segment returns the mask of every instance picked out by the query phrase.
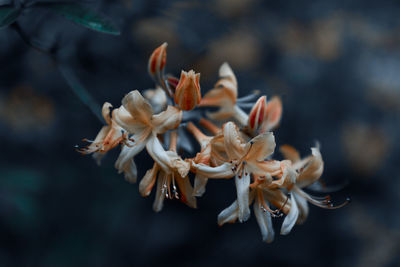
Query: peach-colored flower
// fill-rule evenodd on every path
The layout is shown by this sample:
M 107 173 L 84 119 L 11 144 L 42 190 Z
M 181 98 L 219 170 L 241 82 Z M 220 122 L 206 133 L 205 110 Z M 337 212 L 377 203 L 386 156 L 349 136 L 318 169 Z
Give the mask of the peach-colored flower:
M 144 198 L 149 195 L 155 184 L 157 177 L 157 187 L 155 200 L 153 206 L 154 211 L 158 212 L 162 210 L 164 198 L 171 198 L 179 199 L 190 207 L 195 208 L 197 207 L 195 197 L 193 197 L 193 189 L 190 183 L 188 175 L 190 168 L 190 163 L 186 162 L 179 157 L 176 152 L 176 142 L 177 136 L 176 132 L 172 132 L 171 135 L 170 150 L 165 152 L 169 158 L 168 165 L 168 169 L 161 168 L 159 164 L 155 162 L 152 169 L 148 170 L 139 185 L 139 191 Z
M 249 198 L 250 175 L 257 176 L 265 176 L 267 172 L 273 177 L 281 172 L 279 161 L 263 161 L 274 152 L 275 146 L 274 136 L 270 132 L 259 135 L 247 142 L 243 138 L 236 125 L 231 122 L 227 122 L 223 127 L 224 146 L 226 153 L 225 163 L 215 167 L 213 167 L 200 163 L 191 162 L 196 172 L 210 178 L 229 178 L 235 176 L 235 181 L 237 194 L 239 213 L 238 217 L 240 222 L 246 221 L 250 214 L 248 202 Z
M 269 243 L 273 241 L 275 235 L 272 224 L 272 217 L 277 217 L 280 211 L 281 212 L 286 215 L 281 228 L 281 233 L 287 234 L 296 222 L 296 214 L 298 214 L 298 209 L 295 202 L 278 189 L 268 189 L 268 185 L 271 179 L 257 178 L 255 183 L 251 185 L 249 196 L 248 206 L 253 203 L 253 210 L 262 235 L 263 241 Z M 218 224 L 221 226 L 226 223 L 233 223 L 240 217 L 239 203 L 237 199 L 228 207 L 221 212 L 218 216 Z M 271 205 L 278 208 L 275 210 L 271 210 Z
M 163 169 L 167 171 L 170 165 L 170 159 L 162 147 L 157 135 L 165 133 L 168 130 L 177 128 L 182 119 L 182 111 L 172 106 L 168 106 L 166 110 L 153 116 L 153 109 L 147 100 L 143 98 L 139 92 L 135 90 L 126 95 L 122 101 L 122 105 L 114 115 L 116 122 L 123 128 L 133 135 L 135 142 L 128 146 L 124 146 L 114 166 L 121 172 L 124 172 L 126 177 L 135 177 L 129 181 L 136 182 L 135 172 L 131 162 L 136 155 L 145 147 L 150 155 Z
M 201 94 L 199 81 L 200 77 L 200 73 L 196 73 L 192 70 L 186 72 L 182 70 L 180 79 L 178 84 L 175 90 L 175 99 L 174 97 L 175 102 L 179 107 L 180 109 L 188 111 L 194 109 L 196 105 L 200 103 L 201 98 Z
M 323 173 L 324 163 L 318 146 L 311 148 L 312 154 L 302 160 L 298 151 L 294 148 L 288 145 L 284 145 L 280 147 L 281 153 L 289 160 L 292 162 L 294 169 L 298 172 L 298 176 L 296 182 L 291 191 L 299 209 L 299 213 L 297 223 L 302 223 L 306 220 L 309 211 L 307 201 L 319 207 L 329 209 L 336 209 L 348 204 L 350 200 L 348 199 L 343 203 L 337 206 L 333 206 L 330 199 L 330 196 L 322 197 L 315 197 L 305 192 L 302 188 L 310 186 L 318 181 Z
M 210 106 L 219 107 L 219 110 L 215 112 L 208 112 L 207 115 L 210 118 L 216 120 L 227 120 L 231 118 L 235 118 L 241 125 L 246 125 L 248 116 L 237 104 L 238 86 L 236 77 L 228 63 L 221 64 L 219 71 L 219 81 L 215 84 L 214 88 L 205 94 L 199 105 L 203 107 Z

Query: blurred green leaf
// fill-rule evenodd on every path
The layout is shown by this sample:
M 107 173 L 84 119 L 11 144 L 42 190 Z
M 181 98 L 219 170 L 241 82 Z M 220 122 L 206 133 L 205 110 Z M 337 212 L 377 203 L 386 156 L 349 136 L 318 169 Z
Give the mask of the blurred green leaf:
M 109 19 L 93 10 L 79 4 L 71 3 L 43 3 L 38 6 L 47 8 L 55 12 L 76 23 L 84 26 L 90 29 L 104 33 L 116 35 L 120 35 L 120 32 L 114 23 Z
M 18 17 L 20 13 L 20 10 L 10 6 L 4 6 L 0 7 L 0 28 L 6 27 L 7 26 L 13 23 Z

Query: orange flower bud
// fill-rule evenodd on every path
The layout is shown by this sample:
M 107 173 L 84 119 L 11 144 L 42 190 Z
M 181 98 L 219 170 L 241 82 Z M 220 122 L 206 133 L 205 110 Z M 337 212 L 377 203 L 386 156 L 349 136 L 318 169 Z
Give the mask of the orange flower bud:
M 148 70 L 151 76 L 160 76 L 160 75 L 166 64 L 166 58 L 167 54 L 166 52 L 167 44 L 166 42 L 162 44 L 162 45 L 155 49 L 150 57 L 148 65 Z
M 266 106 L 267 108 L 266 96 L 261 96 L 257 101 L 250 112 L 248 120 L 248 124 L 249 130 L 253 133 L 257 132 L 256 131 L 263 122 L 266 117 Z
M 199 86 L 200 73 L 195 73 L 192 69 L 188 72 L 182 71 L 180 79 L 175 91 L 175 103 L 183 110 L 191 110 L 201 101 L 200 84 Z

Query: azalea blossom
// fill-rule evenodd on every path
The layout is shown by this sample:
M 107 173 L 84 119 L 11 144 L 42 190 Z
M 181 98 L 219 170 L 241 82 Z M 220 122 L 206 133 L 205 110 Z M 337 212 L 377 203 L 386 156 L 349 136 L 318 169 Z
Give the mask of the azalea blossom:
M 122 101 L 122 105 L 115 114 L 115 119 L 119 125 L 130 133 L 135 142 L 129 145 L 124 146 L 115 164 L 119 172 L 124 172 L 127 179 L 132 182 L 136 182 L 136 169 L 132 163 L 134 157 L 146 147 L 147 151 L 154 160 L 167 172 L 170 165 L 170 159 L 163 148 L 157 136 L 159 134 L 165 133 L 168 130 L 177 128 L 182 118 L 182 111 L 172 106 L 168 106 L 166 110 L 154 116 L 152 107 L 147 100 L 143 98 L 139 92 L 135 90 L 126 95 Z
M 237 105 L 238 87 L 236 77 L 228 63 L 223 63 L 219 69 L 219 81 L 215 84 L 214 89 L 211 90 L 204 95 L 199 105 L 205 107 L 210 106 L 219 107 L 219 110 L 215 112 L 208 112 L 207 115 L 210 118 L 216 120 L 227 120 L 231 118 L 235 118 L 240 124 L 245 125 L 247 122 L 248 115 Z
M 293 167 L 299 174 L 293 187 L 292 194 L 295 201 L 296 201 L 299 208 L 298 223 L 300 224 L 305 222 L 309 212 L 308 202 L 322 208 L 329 209 L 336 209 L 342 207 L 350 202 L 349 197 L 345 202 L 335 207 L 331 202 L 330 196 L 318 197 L 313 196 L 307 193 L 302 189 L 312 185 L 318 181 L 323 173 L 324 163 L 318 146 L 311 148 L 312 154 L 302 160 L 298 151 L 294 148 L 288 145 L 284 145 L 280 147 L 281 153 L 293 163 Z
M 162 210 L 165 199 L 177 199 L 192 208 L 197 208 L 196 198 L 204 195 L 207 184 L 214 179 L 227 179 L 221 183 L 235 183 L 236 191 L 236 200 L 219 214 L 217 220 L 219 225 L 236 222 L 244 222 L 249 219 L 251 204 L 264 241 L 270 243 L 275 237 L 273 225 L 274 218 L 284 216 L 280 231 L 283 236 L 290 233 L 295 224 L 303 223 L 309 212 L 308 202 L 323 208 L 334 209 L 344 206 L 349 201 L 337 206 L 333 206 L 329 197 L 317 197 L 306 193 L 305 188 L 317 186 L 324 169 L 324 163 L 318 146 L 312 148 L 312 154 L 302 160 L 295 149 L 286 145 L 280 149 L 286 159 L 278 161 L 272 158 L 276 146 L 273 131 L 279 124 L 283 113 L 282 101 L 277 95 L 267 99 L 266 95 L 258 97 L 258 90 L 238 99 L 238 81 L 228 63 L 223 63 L 219 69 L 219 78 L 215 86 L 202 97 L 200 88 L 200 73 L 182 71 L 179 79 L 173 74 L 166 73 L 167 53 L 167 43 L 164 43 L 153 51 L 148 62 L 148 71 L 155 84 L 152 89 L 144 90 L 143 95 L 136 89 L 123 96 L 121 107 L 113 109 L 111 104 L 107 102 L 103 105 L 102 113 L 106 123 L 92 142 L 86 147 L 77 150 L 84 155 L 92 153 L 97 162 L 111 149 L 121 146 L 121 151 L 115 163 L 115 167 L 119 173 L 123 172 L 126 180 L 132 183 L 137 182 L 138 170 L 134 158 L 144 151 L 153 159 L 152 168 L 148 169 L 139 184 L 139 193 L 144 197 L 148 197 L 156 186 L 153 211 L 158 212 Z M 217 111 L 211 112 L 207 107 L 216 107 Z M 190 179 L 194 179 L 193 187 Z M 194 139 L 198 145 L 192 143 Z
M 250 215 L 249 204 L 249 197 L 250 175 L 259 176 L 264 176 L 266 172 L 276 176 L 280 171 L 280 164 L 276 161 L 263 161 L 272 154 L 275 148 L 275 142 L 273 134 L 270 132 L 259 135 L 247 142 L 245 142 L 236 125 L 232 122 L 228 122 L 223 127 L 224 145 L 227 157 L 226 162 L 219 166 L 215 167 L 208 166 L 202 163 L 197 164 L 194 162 L 192 163 L 197 173 L 201 174 L 209 178 L 229 178 L 235 176 L 235 180 L 239 213 L 238 217 L 240 222 L 246 221 Z
M 155 184 L 157 177 L 157 186 L 155 200 L 153 206 L 153 210 L 157 212 L 162 210 L 164 198 L 174 199 L 172 198 L 179 199 L 190 207 L 195 208 L 197 207 L 195 196 L 192 196 L 193 189 L 190 183 L 188 175 L 190 168 L 190 164 L 184 161 L 177 155 L 176 150 L 177 132 L 171 132 L 171 139 L 169 151 L 166 151 L 166 154 L 169 159 L 168 164 L 168 170 L 163 169 L 157 162 L 155 162 L 152 169 L 148 170 L 139 185 L 139 191 L 143 197 L 148 197 Z

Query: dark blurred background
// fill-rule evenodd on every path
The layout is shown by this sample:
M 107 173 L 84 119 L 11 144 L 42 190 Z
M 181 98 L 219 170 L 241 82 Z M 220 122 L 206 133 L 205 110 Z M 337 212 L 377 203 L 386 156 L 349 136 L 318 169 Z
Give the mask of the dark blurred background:
M 400 266 L 400 171 L 399 115 L 400 111 L 400 5 L 398 1 L 298 1 L 224 0 L 190 1 L 102 0 L 83 3 L 113 19 L 122 32 L 120 36 L 102 34 L 83 28 L 47 11 L 26 11 L 17 22 L 33 40 L 54 52 L 53 57 L 27 46 L 13 29 L 0 30 L 0 266 L 140 266 L 151 265 L 174 266 L 242 266 L 246 265 L 271 266 Z M 119 149 L 108 154 L 100 168 L 90 156 L 81 156 L 73 148 L 83 138 L 94 138 L 103 123 L 76 97 L 57 67 L 54 59 L 64 62 L 99 105 L 107 101 L 118 107 L 123 96 L 133 89 L 143 90 L 155 86 L 147 73 L 147 61 L 151 51 L 165 41 L 169 42 L 167 70 L 177 76 L 181 69 L 200 71 L 202 92 L 209 90 L 217 79 L 218 66 L 227 60 L 237 74 L 241 96 L 257 88 L 268 96 L 279 95 L 283 98 L 284 112 L 280 128 L 275 133 L 277 145 L 292 144 L 306 156 L 317 139 L 326 164 L 323 179 L 328 185 L 347 185 L 333 196 L 338 203 L 350 194 L 353 203 L 339 210 L 325 210 L 312 206 L 305 225 L 296 226 L 288 236 L 279 236 L 281 219 L 275 219 L 276 240 L 270 244 L 263 243 L 254 215 L 247 223 L 216 226 L 217 214 L 235 199 L 234 182 L 223 180 L 210 182 L 205 195 L 198 199 L 198 210 L 193 210 L 176 201 L 166 201 L 162 213 L 152 212 L 153 193 L 147 200 L 139 196 L 138 186 L 126 183 L 113 167 Z M 140 178 L 151 165 L 145 152 L 136 158 Z

